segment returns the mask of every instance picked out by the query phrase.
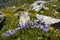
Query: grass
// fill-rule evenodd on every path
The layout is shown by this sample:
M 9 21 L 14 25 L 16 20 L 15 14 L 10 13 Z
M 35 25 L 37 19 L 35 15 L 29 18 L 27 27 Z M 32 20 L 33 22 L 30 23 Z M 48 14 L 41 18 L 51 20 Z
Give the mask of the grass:
M 1 35 L 1 34 L 5 32 L 9 29 L 14 29 L 19 26 L 17 26 L 18 24 L 18 20 L 19 22 L 18 16 L 14 16 L 14 14 L 18 14 L 18 12 L 21 12 L 19 11 L 15 13 L 16 12 L 12 12 L 19 7 L 15 7 L 17 8 L 7 8 L 0 10 L 4 13 L 2 14 L 6 16 L 6 21 L 4 27 L 3 26 L 2 30 L 0 30 L 0 40 L 60 40 L 60 31 L 55 30 L 53 27 L 50 27 L 49 31 L 47 32 L 45 32 L 38 28 L 29 28 L 31 27 L 27 28 L 24 28 L 18 31 L 17 30 L 15 34 L 10 36 L 11 37 L 3 38 Z M 52 13 L 52 10 L 43 10 L 44 12 L 43 16 L 44 15 L 50 16 L 55 18 Z M 28 11 L 32 14 L 29 15 L 33 15 L 30 17 L 32 18 L 33 16 L 34 18 L 37 12 L 33 11 Z M 24 7 L 25 10 L 29 9 L 27 8 L 29 7 Z M 42 14 L 40 12 L 37 13 Z M 48 12 L 47 13 L 47 11 L 48 11 Z

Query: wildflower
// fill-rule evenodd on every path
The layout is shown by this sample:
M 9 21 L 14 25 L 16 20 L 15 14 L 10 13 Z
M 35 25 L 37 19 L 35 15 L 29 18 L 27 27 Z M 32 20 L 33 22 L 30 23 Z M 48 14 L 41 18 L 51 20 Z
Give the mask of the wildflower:
M 39 25 L 34 25 L 34 27 L 39 28 Z
M 44 26 L 40 24 L 39 27 L 40 25 L 40 29 L 44 29 Z
M 29 27 L 29 22 L 27 22 L 25 23 L 26 27 Z
M 16 30 L 20 30 L 20 27 L 16 28 L 14 29 Z
M 40 22 L 45 24 L 45 21 L 41 20 L 43 21 Z
M 47 24 L 45 24 L 45 28 L 49 28 L 49 25 Z
M 2 37 L 5 37 L 6 35 L 6 33 L 4 33 L 3 32 Z
M 45 25 L 44 21 L 42 24 L 41 22 L 41 25 Z
M 44 19 L 40 17 L 39 20 L 42 21 Z
M 5 33 L 4 33 L 3 32 L 2 37 L 8 37 L 10 35 Z
M 18 27 L 21 27 L 21 25 L 18 25 Z
M 23 26 L 22 24 L 22 28 L 25 28 L 26 27 L 25 23 Z
M 31 22 L 33 21 L 29 21 L 29 24 L 33 23 Z
M 8 30 L 7 33 L 9 33 L 11 35 L 15 33 L 15 30 Z
M 44 32 L 48 32 L 49 30 L 49 28 L 44 28 L 43 30 Z
M 32 22 L 31 24 L 33 27 L 34 23 L 34 22 Z
M 20 28 L 23 28 L 23 25 L 20 25 Z
M 32 21 L 30 21 L 29 24 L 30 25 L 34 26 L 34 22 Z
M 41 22 L 43 19 L 42 14 L 41 16 L 38 14 L 36 14 L 37 20 L 38 18 Z
M 49 30 L 54 30 L 54 28 L 52 27 L 50 27 Z
M 39 24 L 41 22 L 38 20 L 36 20 L 36 24 Z

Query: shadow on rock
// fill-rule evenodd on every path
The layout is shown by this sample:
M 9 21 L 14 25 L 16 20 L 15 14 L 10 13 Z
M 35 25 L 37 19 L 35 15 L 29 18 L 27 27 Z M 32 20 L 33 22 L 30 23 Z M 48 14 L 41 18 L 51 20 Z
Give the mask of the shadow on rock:
M 2 29 L 5 24 L 6 18 L 5 16 L 4 18 L 0 23 L 0 31 Z
M 56 29 L 60 29 L 60 22 L 52 24 L 52 26 Z

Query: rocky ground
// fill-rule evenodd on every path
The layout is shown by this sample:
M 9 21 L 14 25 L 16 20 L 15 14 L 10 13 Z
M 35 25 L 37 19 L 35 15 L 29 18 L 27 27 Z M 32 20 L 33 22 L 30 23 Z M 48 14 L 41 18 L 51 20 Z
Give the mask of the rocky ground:
M 43 28 L 43 29 L 41 29 L 42 27 L 37 27 L 37 26 L 35 26 L 37 24 L 34 22 L 34 20 L 39 20 L 37 19 L 36 14 L 43 15 L 48 17 L 50 17 L 55 19 L 60 19 L 60 1 L 49 1 L 48 2 L 44 4 L 44 6 L 42 6 L 41 10 L 40 10 L 38 12 L 34 10 L 31 10 L 29 9 L 31 4 L 26 4 L 19 6 L 16 7 L 16 6 L 8 7 L 8 8 L 5 8 L 0 10 L 1 11 L 1 13 L 4 13 L 2 15 L 4 15 L 6 18 L 5 19 L 7 20 L 4 22 L 4 26 L 0 29 L 0 40 L 60 40 L 60 25 L 58 25 L 58 24 L 60 24 L 60 23 L 54 21 L 55 23 L 58 23 L 57 25 L 55 24 L 54 25 L 53 24 L 48 26 L 49 28 L 48 28 L 48 31 Z M 34 22 L 34 25 L 33 24 L 29 24 L 29 26 L 26 27 L 25 26 L 21 28 L 19 26 L 20 23 L 19 22 L 21 22 L 19 21 L 20 19 L 22 20 L 23 19 L 23 21 L 27 22 L 26 20 L 28 20 L 28 18 L 29 18 L 29 21 L 28 22 L 30 22 L 31 20 L 33 20 L 32 22 Z M 28 12 L 29 15 L 25 14 L 23 14 L 28 16 L 25 16 L 24 17 L 20 15 L 22 12 Z M 22 17 L 22 19 L 20 18 L 20 16 Z M 25 17 L 25 20 L 23 18 Z M 21 24 L 23 24 L 22 22 Z M 37 25 L 39 25 L 38 23 Z M 45 24 L 45 25 L 47 25 Z M 33 4 L 33 3 L 32 3 Z M 30 17 L 30 18 L 29 17 Z M 46 20 L 45 21 L 46 21 Z M 57 21 L 58 21 L 58 20 Z M 40 25 L 41 26 L 41 25 Z M 53 25 L 53 26 L 52 26 Z M 56 26 L 55 26 L 56 25 Z M 45 27 L 45 26 L 44 27 Z M 46 27 L 47 27 L 47 26 Z M 57 26 L 57 27 L 56 27 Z M 12 32 L 11 32 L 12 31 Z

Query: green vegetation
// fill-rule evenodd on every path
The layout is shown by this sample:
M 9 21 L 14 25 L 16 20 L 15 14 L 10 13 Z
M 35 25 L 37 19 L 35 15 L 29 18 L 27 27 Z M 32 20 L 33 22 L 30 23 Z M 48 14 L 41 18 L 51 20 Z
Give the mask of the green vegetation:
M 16 16 L 14 14 L 19 14 L 19 12 L 21 12 L 21 11 L 16 11 L 16 12 L 13 12 L 13 11 L 18 8 L 21 7 L 22 4 L 24 4 L 25 2 L 29 4 L 29 3 L 33 3 L 34 0 L 32 1 L 32 0 L 21 0 L 22 2 L 21 5 L 18 5 L 18 3 L 16 2 L 16 5 L 15 6 L 17 6 L 16 8 L 5 8 L 0 10 L 1 12 L 3 12 L 4 15 L 6 16 L 6 21 L 4 27 L 2 28 L 2 30 L 0 30 L 0 40 L 60 40 L 60 31 L 55 30 L 52 26 L 48 32 L 45 32 L 40 29 L 37 29 L 37 28 L 24 28 L 18 31 L 16 31 L 16 33 L 14 35 L 12 35 L 6 38 L 3 38 L 1 34 L 7 31 L 8 29 L 15 29 L 16 27 L 18 27 L 18 21 L 19 21 L 18 16 Z M 56 18 L 56 16 L 59 18 L 60 18 L 60 12 L 58 12 L 59 14 L 54 16 L 54 12 L 53 12 L 53 9 L 56 10 L 57 9 L 52 7 L 53 4 L 57 4 L 58 5 L 60 4 L 60 1 L 57 2 L 58 3 L 50 2 L 51 5 L 49 5 L 47 4 L 48 7 L 49 7 L 49 10 L 43 10 L 43 13 L 42 13 L 39 11 L 39 12 L 35 12 L 35 11 L 29 11 L 30 15 L 32 19 L 32 17 L 35 17 L 35 15 L 37 13 L 49 16 Z M 28 6 L 23 8 L 26 11 L 29 8 Z M 20 3 L 19 3 L 20 4 Z M 18 5 L 18 6 L 17 5 Z

